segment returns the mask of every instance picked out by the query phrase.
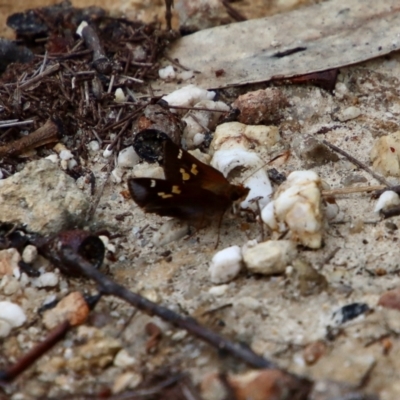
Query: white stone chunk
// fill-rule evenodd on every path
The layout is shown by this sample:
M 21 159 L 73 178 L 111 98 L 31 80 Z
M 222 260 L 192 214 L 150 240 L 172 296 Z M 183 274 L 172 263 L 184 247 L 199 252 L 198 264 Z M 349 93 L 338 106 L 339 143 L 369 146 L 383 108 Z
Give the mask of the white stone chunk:
M 138 155 L 135 151 L 132 145 L 120 151 L 118 155 L 118 166 L 122 168 L 131 168 L 138 163 L 140 159 Z
M 386 210 L 392 207 L 396 206 L 400 204 L 400 198 L 398 194 L 396 192 L 387 190 L 389 191 L 387 191 L 383 192 L 380 196 L 375 206 L 374 211 L 378 213 L 383 210 Z
M 38 255 L 38 252 L 36 247 L 32 245 L 27 245 L 24 249 L 22 255 L 22 259 L 24 262 L 29 264 L 34 262 L 36 259 Z
M 344 122 L 349 120 L 354 119 L 360 116 L 361 114 L 361 110 L 357 107 L 353 106 L 351 106 L 347 108 L 340 113 L 339 112 L 338 119 L 342 122 Z
M 89 150 L 89 151 L 96 152 L 100 150 L 100 145 L 98 141 L 97 140 L 94 140 L 90 141 L 87 145 L 87 146 Z
M 229 286 L 226 284 L 221 284 L 223 285 L 219 285 L 211 287 L 208 291 L 209 294 L 216 296 L 221 296 L 225 294 Z
M 105 158 L 109 158 L 113 153 L 113 149 L 110 149 L 110 145 L 108 146 L 107 146 L 105 150 L 103 152 L 103 157 Z
M 190 84 L 179 89 L 161 98 L 166 101 L 169 105 L 178 106 L 182 106 L 186 107 L 193 106 L 197 103 L 202 100 L 213 100 L 215 96 L 215 92 L 206 90 L 198 87 L 192 84 Z
M 378 138 L 375 142 L 370 154 L 370 158 L 373 163 L 373 166 L 375 170 L 387 176 L 393 176 L 400 177 L 400 131 L 397 131 L 388 135 Z
M 76 34 L 81 37 L 82 37 L 82 32 L 84 28 L 88 26 L 88 23 L 86 21 L 82 21 L 78 27 L 76 31 Z
M 7 301 L 0 301 L 0 320 L 9 324 L 13 328 L 22 326 L 26 322 L 26 317 L 24 312 L 22 308 L 18 305 L 14 303 Z
M 271 240 L 256 245 L 243 251 L 243 257 L 246 268 L 252 272 L 267 275 L 280 274 L 285 272 L 286 268 L 293 260 L 297 253 L 295 243 L 289 240 Z
M 54 163 L 58 163 L 59 158 L 57 154 L 52 154 L 46 157 L 44 158 L 48 160 L 49 160 Z
M 211 277 L 211 281 L 216 284 L 220 284 L 229 282 L 236 277 L 239 273 L 241 268 L 242 260 L 242 255 L 241 250 L 239 246 L 231 246 L 220 251 L 215 254 L 212 259 L 210 264 L 209 271 Z
M 274 196 L 273 202 L 267 205 L 262 211 L 261 217 L 272 231 L 282 232 L 288 229 L 293 240 L 311 248 L 320 248 L 322 243 L 323 223 L 323 215 L 321 196 L 321 182 L 317 174 L 312 171 L 294 171 L 289 175 L 287 179 L 278 189 Z
M 159 70 L 158 72 L 160 79 L 167 80 L 174 80 L 176 76 L 176 73 L 173 67 L 174 66 L 169 65 L 165 67 L 160 69 Z
M 32 282 L 33 286 L 40 288 L 49 287 L 54 287 L 58 285 L 59 279 L 58 275 L 53 272 L 46 272 L 41 274 L 38 278 L 33 279 Z
M 59 154 L 59 158 L 62 160 L 68 160 L 74 157 L 73 156 L 73 155 L 70 150 L 66 149 L 64 150 L 62 150 Z
M 132 366 L 137 362 L 135 358 L 129 355 L 129 354 L 125 349 L 121 349 L 116 355 L 113 362 L 115 366 L 123 368 L 127 367 Z
M 121 88 L 117 88 L 115 91 L 115 95 L 114 99 L 116 103 L 122 103 L 127 101 L 127 99 L 124 92 Z

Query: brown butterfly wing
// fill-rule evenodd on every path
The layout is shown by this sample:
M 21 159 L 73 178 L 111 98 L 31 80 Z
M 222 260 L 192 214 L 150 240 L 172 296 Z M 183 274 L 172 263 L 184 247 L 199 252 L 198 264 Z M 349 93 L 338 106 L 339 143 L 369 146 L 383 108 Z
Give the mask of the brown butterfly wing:
M 226 189 L 226 187 L 230 185 L 229 181 L 225 178 L 221 172 L 199 160 L 186 151 L 176 145 L 171 141 L 169 140 L 164 142 L 164 164 L 163 166 L 166 178 L 168 180 L 180 181 L 186 184 L 195 184 L 216 194 L 223 194 Z
M 128 186 L 132 199 L 146 212 L 155 213 L 161 216 L 167 216 L 179 218 L 185 220 L 204 220 L 216 214 L 221 214 L 228 208 L 230 201 L 214 193 L 192 184 L 183 184 L 180 182 L 172 182 L 169 180 L 163 180 L 147 178 L 132 178 L 128 180 Z

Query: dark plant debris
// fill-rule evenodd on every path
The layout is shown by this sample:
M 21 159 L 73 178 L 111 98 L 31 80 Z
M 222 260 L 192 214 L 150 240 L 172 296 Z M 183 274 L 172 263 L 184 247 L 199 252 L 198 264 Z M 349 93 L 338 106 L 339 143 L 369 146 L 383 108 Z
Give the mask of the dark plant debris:
M 156 103 L 147 81 L 157 76 L 159 67 L 158 59 L 175 34 L 161 30 L 158 23 L 145 24 L 141 22 L 109 17 L 104 10 L 94 7 L 83 9 L 73 8 L 68 1 L 58 5 L 31 10 L 8 17 L 8 24 L 16 31 L 19 47 L 33 53 L 33 57 L 26 63 L 20 63 L 18 58 L 10 64 L 0 78 L 0 117 L 2 121 L 14 121 L 0 126 L 0 149 L 11 149 L 10 143 L 19 141 L 28 131 L 32 132 L 43 127 L 48 120 L 62 121 L 63 129 L 61 140 L 78 158 L 87 159 L 87 143 L 96 138 L 105 149 L 110 144 L 117 150 L 132 143 L 132 133 L 136 128 L 135 122 L 141 115 L 147 104 Z M 15 155 L 24 152 L 23 146 L 17 152 L 9 151 L 3 154 L 2 171 L 8 176 L 16 171 Z M 120 103 L 114 102 L 114 91 L 122 86 L 127 100 Z M 75 32 L 82 20 L 90 24 L 82 32 L 82 38 Z M 99 68 L 98 61 L 106 61 L 105 68 Z

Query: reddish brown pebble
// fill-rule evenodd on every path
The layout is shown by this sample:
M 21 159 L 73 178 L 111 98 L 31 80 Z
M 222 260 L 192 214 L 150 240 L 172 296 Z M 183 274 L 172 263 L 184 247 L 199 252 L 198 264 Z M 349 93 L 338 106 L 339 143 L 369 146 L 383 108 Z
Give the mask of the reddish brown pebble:
M 383 294 L 380 298 L 377 304 L 385 308 L 400 310 L 400 288 L 398 288 L 389 291 Z
M 393 346 L 393 344 L 390 338 L 383 338 L 381 341 L 382 348 L 382 352 L 385 356 L 386 355 L 389 353 Z
M 315 341 L 307 345 L 303 352 L 303 357 L 306 364 L 311 365 L 315 364 L 319 359 L 319 358 L 325 354 L 326 350 L 326 344 L 321 341 Z
M 49 330 L 53 328 L 67 319 L 71 326 L 81 325 L 86 319 L 90 311 L 90 310 L 83 296 L 80 292 L 73 292 L 66 296 L 60 301 L 55 308 L 49 310 L 44 314 L 43 321 L 45 325 Z
M 237 117 L 239 122 L 249 125 L 255 125 L 265 123 L 274 123 L 280 119 L 282 108 L 286 107 L 288 103 L 287 98 L 280 89 L 274 88 L 269 88 L 247 93 L 238 97 L 232 106 L 235 108 L 240 110 L 240 115 Z

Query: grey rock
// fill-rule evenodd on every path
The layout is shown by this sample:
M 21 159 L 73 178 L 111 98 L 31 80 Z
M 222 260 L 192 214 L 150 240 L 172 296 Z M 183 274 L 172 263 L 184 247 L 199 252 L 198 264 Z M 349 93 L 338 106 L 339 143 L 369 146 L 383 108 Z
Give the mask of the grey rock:
M 0 181 L 0 221 L 20 225 L 25 225 L 29 231 L 35 232 L 45 235 L 55 233 L 59 231 L 81 225 L 84 221 L 90 205 L 86 197 L 77 187 L 74 180 L 57 167 L 52 161 L 42 159 L 28 163 L 22 171 L 6 179 Z

